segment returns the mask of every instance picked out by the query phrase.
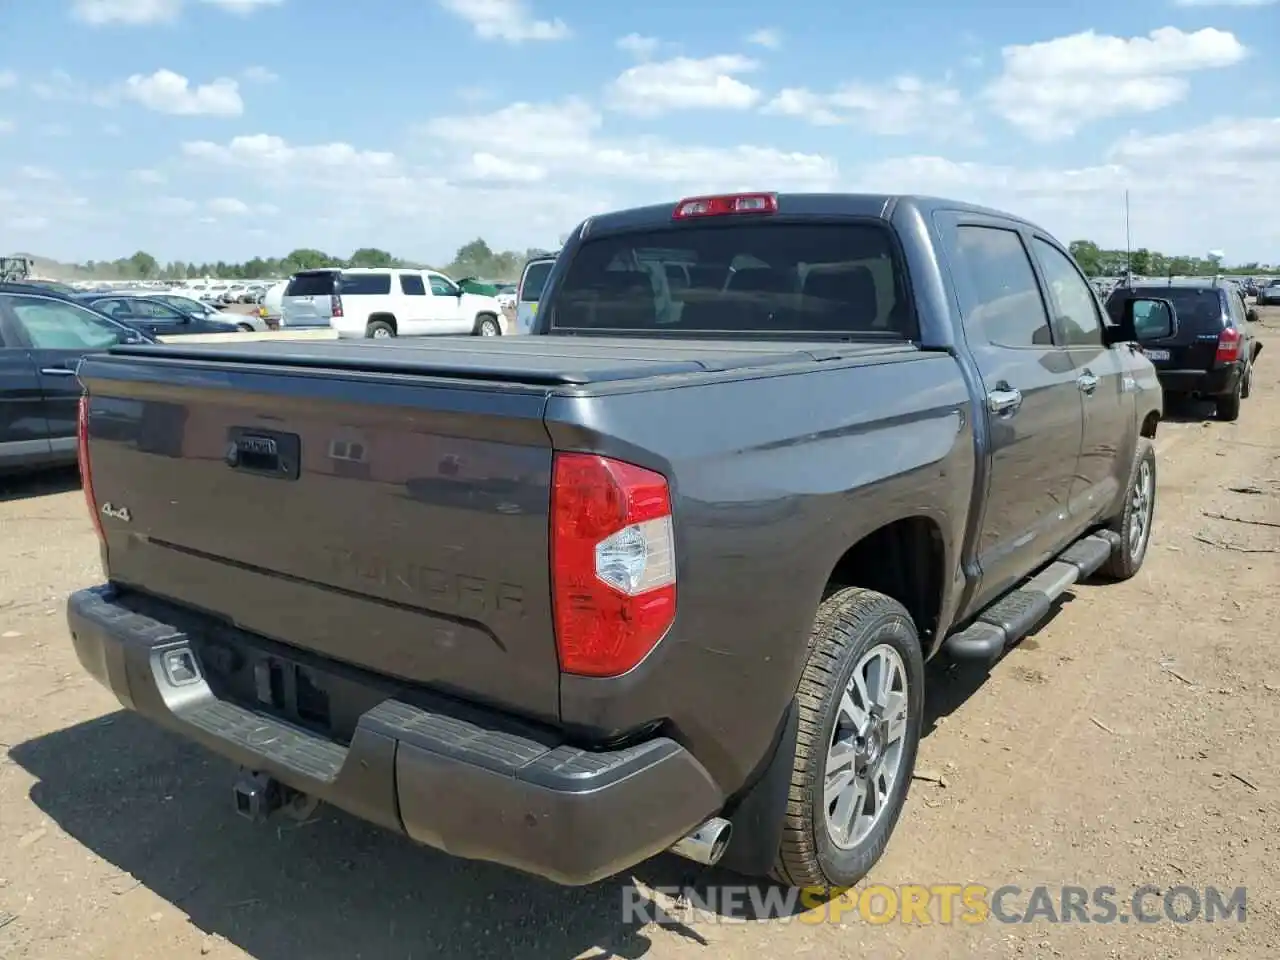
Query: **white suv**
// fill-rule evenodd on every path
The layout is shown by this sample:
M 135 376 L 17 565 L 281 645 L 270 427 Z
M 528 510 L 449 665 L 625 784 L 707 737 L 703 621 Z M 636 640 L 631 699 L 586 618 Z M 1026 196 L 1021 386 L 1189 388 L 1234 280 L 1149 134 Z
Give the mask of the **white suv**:
M 495 298 L 464 292 L 444 274 L 422 270 L 372 268 L 328 269 L 302 271 L 291 277 L 282 299 L 282 329 L 333 328 L 341 338 L 385 338 L 403 336 L 466 334 L 493 336 L 505 334 L 505 318 Z

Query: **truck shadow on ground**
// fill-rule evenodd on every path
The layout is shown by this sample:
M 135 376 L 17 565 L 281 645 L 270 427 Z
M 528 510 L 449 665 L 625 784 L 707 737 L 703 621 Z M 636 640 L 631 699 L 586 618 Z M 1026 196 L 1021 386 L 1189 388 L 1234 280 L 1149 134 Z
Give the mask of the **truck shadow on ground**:
M 42 496 L 67 492 L 80 488 L 78 467 L 66 467 L 52 470 L 28 473 L 0 474 L 0 502 L 5 502 L 36 498 Z
M 179 908 L 199 931 L 225 939 L 259 960 L 350 957 L 569 958 L 594 950 L 593 960 L 638 960 L 653 947 L 646 919 L 656 919 L 668 932 L 704 946 L 707 942 L 681 911 L 665 912 L 650 900 L 648 890 L 688 891 L 693 915 L 708 912 L 748 920 L 790 915 L 816 906 L 813 898 L 669 856 L 656 857 L 624 876 L 583 888 L 562 888 L 496 865 L 462 861 L 422 847 L 324 806 L 304 824 L 283 818 L 257 826 L 234 814 L 230 788 L 236 772 L 231 764 L 129 712 L 122 711 L 12 746 L 8 756 L 36 779 L 29 798 L 48 818 L 108 864 L 97 892 L 84 891 L 85 899 L 109 902 L 144 888 Z M 987 670 L 956 669 L 936 660 L 929 666 L 924 727 L 926 736 L 985 683 Z M 727 883 L 744 892 L 732 904 L 716 898 Z

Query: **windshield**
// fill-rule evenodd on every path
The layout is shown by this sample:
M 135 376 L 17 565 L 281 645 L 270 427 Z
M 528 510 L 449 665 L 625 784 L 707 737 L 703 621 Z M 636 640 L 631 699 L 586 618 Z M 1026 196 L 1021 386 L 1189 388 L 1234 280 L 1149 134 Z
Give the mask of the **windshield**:
M 336 292 L 336 283 L 338 276 L 335 272 L 326 271 L 310 273 L 299 273 L 290 279 L 286 292 L 286 296 L 330 296 Z
M 551 330 L 648 330 L 666 333 L 758 332 L 789 336 L 816 334 L 911 336 L 915 329 L 888 228 L 871 223 L 755 223 L 685 225 L 679 228 L 601 237 L 585 243 L 576 253 L 555 299 Z

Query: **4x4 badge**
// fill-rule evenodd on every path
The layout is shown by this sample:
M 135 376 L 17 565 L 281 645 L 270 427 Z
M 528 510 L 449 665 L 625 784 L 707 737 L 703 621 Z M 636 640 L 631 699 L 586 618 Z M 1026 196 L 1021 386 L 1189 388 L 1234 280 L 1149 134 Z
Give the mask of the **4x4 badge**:
M 126 523 L 131 522 L 131 513 L 127 507 L 116 507 L 112 503 L 108 502 L 101 507 L 101 512 L 103 516 L 120 520 Z

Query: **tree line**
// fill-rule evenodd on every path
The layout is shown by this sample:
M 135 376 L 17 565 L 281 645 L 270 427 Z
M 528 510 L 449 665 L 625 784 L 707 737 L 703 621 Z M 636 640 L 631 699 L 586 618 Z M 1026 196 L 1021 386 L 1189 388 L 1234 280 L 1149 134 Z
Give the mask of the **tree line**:
M 517 280 L 526 260 L 545 251 L 534 249 L 523 251 L 493 251 L 483 239 L 478 238 L 459 247 L 452 262 L 442 268 L 400 258 L 387 251 L 376 248 L 360 248 L 344 259 L 317 249 L 305 248 L 296 249 L 283 257 L 255 257 L 242 263 L 173 261 L 162 263 L 149 253 L 140 250 L 128 258 L 64 265 L 60 279 L 137 280 L 182 280 L 208 277 L 232 280 L 247 280 L 275 277 L 287 277 L 299 271 L 328 267 L 438 269 L 455 279 L 474 277 L 490 280 Z
M 1127 252 L 1122 249 L 1106 249 L 1091 241 L 1077 240 L 1070 243 L 1069 250 L 1087 276 L 1122 276 L 1131 271 L 1134 275 L 1145 277 L 1178 276 L 1202 276 L 1218 274 L 1249 276 L 1280 274 L 1280 266 L 1264 266 L 1256 262 L 1226 267 L 1220 258 L 1177 255 L 1169 255 L 1146 248 L 1140 248 Z

